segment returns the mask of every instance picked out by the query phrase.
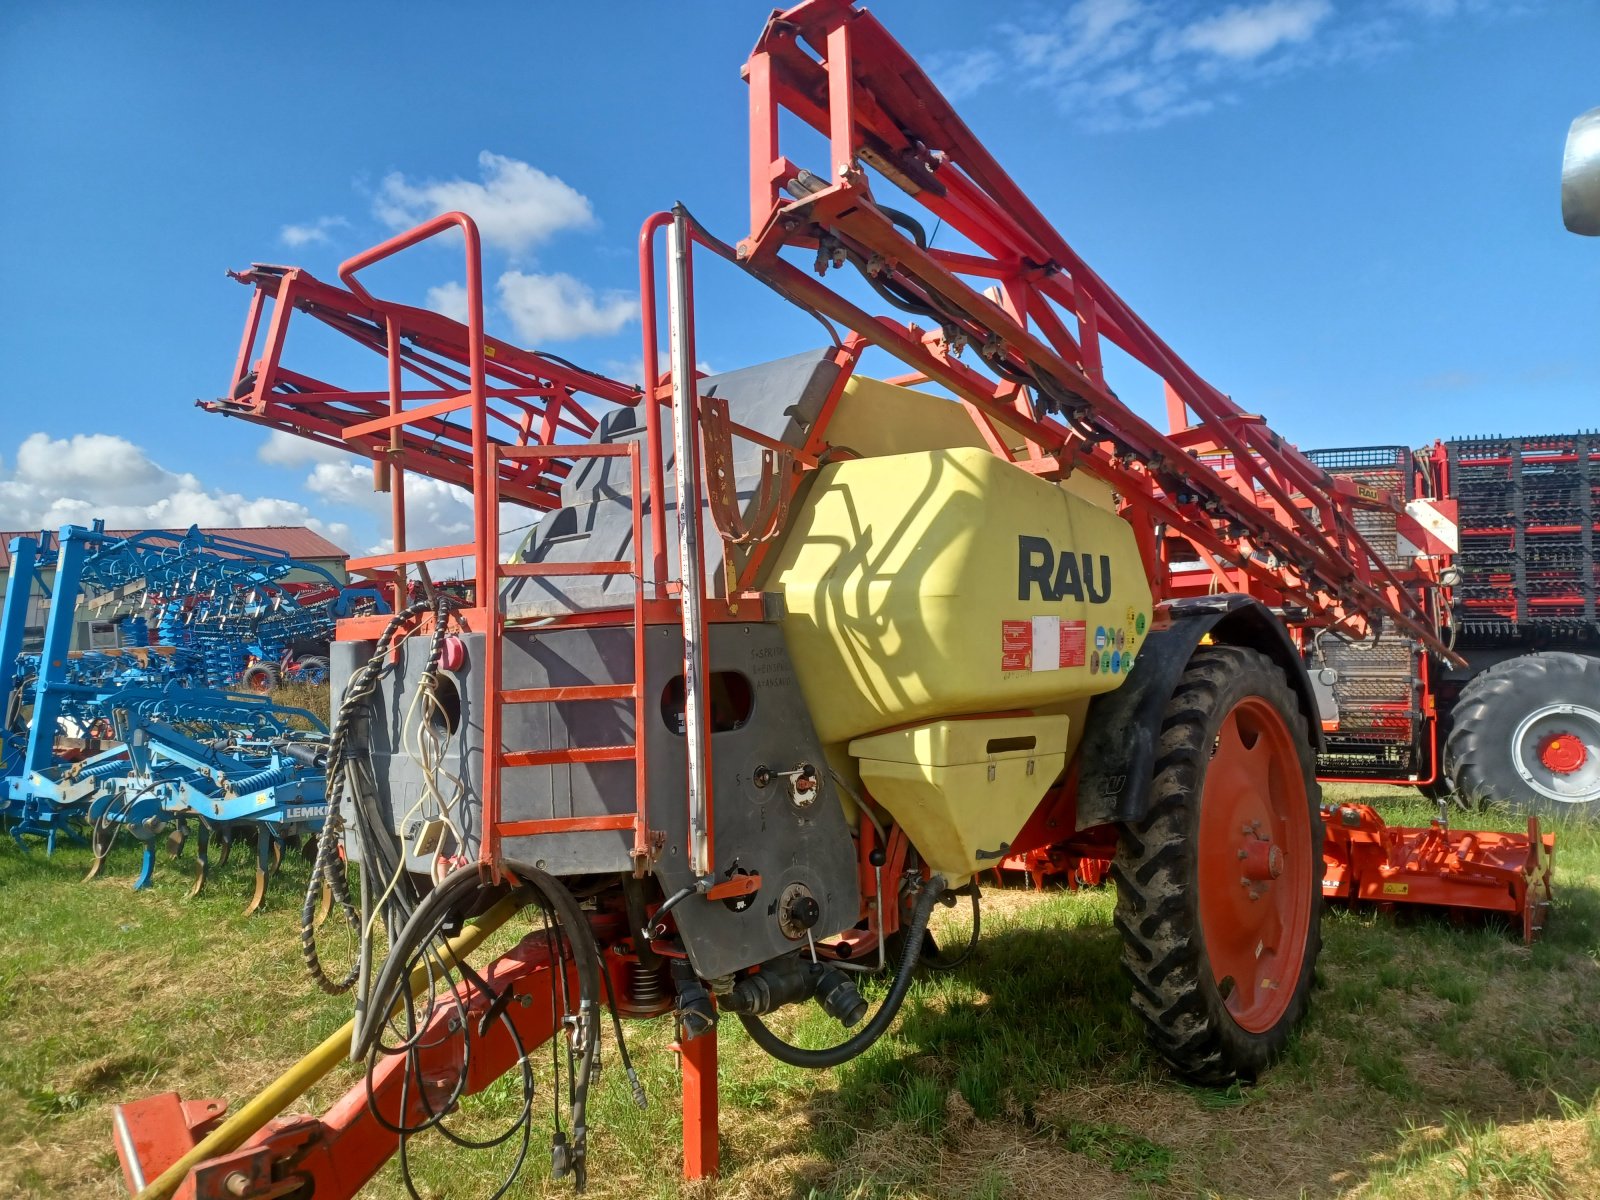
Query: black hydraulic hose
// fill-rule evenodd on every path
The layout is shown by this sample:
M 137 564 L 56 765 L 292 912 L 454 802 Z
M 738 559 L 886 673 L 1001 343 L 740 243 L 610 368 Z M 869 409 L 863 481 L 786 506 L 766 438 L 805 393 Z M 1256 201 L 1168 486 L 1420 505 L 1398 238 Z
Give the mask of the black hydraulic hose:
M 506 859 L 501 865 L 539 895 L 546 906 L 553 911 L 571 949 L 578 980 L 577 1040 L 579 1057 L 576 1069 L 569 1071 L 569 1121 L 572 1132 L 570 1169 L 581 1192 L 586 1181 L 587 1095 L 597 1062 L 600 1035 L 601 977 L 604 969 L 592 930 L 576 899 L 563 883 L 532 865 Z M 565 982 L 566 972 L 559 964 L 552 964 Z
M 348 924 L 361 930 L 365 942 L 365 922 L 356 912 L 340 850 L 343 824 L 340 806 L 345 770 L 345 746 L 359 711 L 376 688 L 378 677 L 384 668 L 390 646 L 403 625 L 428 610 L 427 603 L 417 603 L 394 615 L 377 640 L 375 653 L 348 681 L 328 743 L 324 796 L 327 810 L 301 911 L 302 956 L 309 975 L 321 990 L 330 994 L 341 994 L 356 983 L 362 966 L 359 960 L 344 974 L 336 979 L 325 972 L 316 944 L 316 916 L 322 883 L 327 883 Z
M 350 1057 L 353 1062 L 365 1058 L 408 982 L 413 959 L 425 950 L 427 941 L 452 911 L 464 906 L 462 898 L 481 889 L 483 882 L 477 871 L 469 868 L 455 871 L 426 895 L 394 937 L 392 950 L 383 961 L 366 999 L 367 1005 L 358 1000 L 352 1035 Z
M 739 1019 L 752 1040 L 769 1055 L 789 1065 L 810 1069 L 822 1069 L 840 1065 L 865 1051 L 885 1032 L 895 1019 L 909 989 L 921 952 L 922 945 L 934 903 L 945 890 L 944 877 L 936 875 L 924 883 L 915 904 L 901 960 L 888 994 L 870 1021 L 849 1039 L 832 1047 L 816 1050 L 797 1047 L 780 1038 L 755 1014 L 739 1014 Z

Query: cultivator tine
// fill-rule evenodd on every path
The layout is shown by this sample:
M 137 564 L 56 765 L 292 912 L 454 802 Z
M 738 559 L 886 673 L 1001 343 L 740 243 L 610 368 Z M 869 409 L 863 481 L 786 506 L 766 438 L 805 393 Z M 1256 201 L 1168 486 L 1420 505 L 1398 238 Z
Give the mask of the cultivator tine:
M 270 845 L 270 860 L 269 875 L 274 877 L 281 871 L 284 855 L 284 844 L 282 840 L 269 833 Z
M 108 853 L 115 836 L 114 829 L 106 822 L 97 819 L 91 826 L 91 844 L 94 854 L 94 859 L 84 878 L 85 882 L 98 878 L 103 871 Z
M 246 916 L 253 915 L 261 909 L 264 903 L 268 879 L 281 861 L 281 846 L 266 827 L 262 826 L 257 831 L 257 857 L 253 897 L 244 911 Z
M 181 857 L 188 836 L 187 823 L 180 819 L 166 839 L 166 848 L 170 858 L 176 860 Z
M 321 887 L 321 894 L 314 920 L 315 927 L 320 928 L 331 915 L 334 905 L 334 895 L 330 884 L 325 880 Z
M 186 896 L 193 900 L 201 894 L 206 884 L 209 870 L 209 848 L 212 835 L 209 825 L 203 820 L 197 824 L 196 869 L 194 882 Z
M 220 833 L 221 847 L 217 864 L 219 868 L 225 868 L 229 862 L 234 841 L 234 833 L 229 827 Z
M 150 886 L 152 881 L 157 857 L 156 841 L 152 839 L 143 843 L 143 852 L 139 874 L 133 885 L 133 890 L 141 890 Z

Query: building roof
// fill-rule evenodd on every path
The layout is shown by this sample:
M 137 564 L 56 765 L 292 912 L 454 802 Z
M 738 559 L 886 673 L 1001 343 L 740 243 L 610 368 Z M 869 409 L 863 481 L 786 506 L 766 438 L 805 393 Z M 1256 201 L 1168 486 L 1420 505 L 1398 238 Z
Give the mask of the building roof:
M 266 526 L 268 527 L 201 528 L 202 533 L 251 543 L 282 552 L 301 560 L 346 560 L 349 554 L 321 535 L 305 527 L 291 526 Z M 37 536 L 38 530 L 0 531 L 0 569 L 8 569 L 10 565 L 10 542 L 18 536 Z M 107 530 L 107 536 L 115 538 L 131 536 L 141 530 Z M 187 529 L 168 530 L 179 535 L 186 533 Z

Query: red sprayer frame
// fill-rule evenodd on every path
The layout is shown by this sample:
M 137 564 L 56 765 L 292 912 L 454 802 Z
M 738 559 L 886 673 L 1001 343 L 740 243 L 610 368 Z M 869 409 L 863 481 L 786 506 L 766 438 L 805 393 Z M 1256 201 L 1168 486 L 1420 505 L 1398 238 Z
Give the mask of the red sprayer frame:
M 809 0 L 771 18 L 745 69 L 750 91 L 750 234 L 738 247 L 744 265 L 786 296 L 855 330 L 965 402 L 995 453 L 1049 479 L 1080 468 L 1112 484 L 1135 529 L 1158 600 L 1168 598 L 1161 537 L 1180 537 L 1211 558 L 1230 589 L 1240 583 L 1292 619 L 1362 635 L 1385 622 L 1406 631 L 1446 660 L 1453 658 L 1422 607 L 1355 529 L 1351 514 L 1356 505 L 1398 506 L 1390 494 L 1367 494 L 1332 478 L 1191 369 L 1083 262 L 982 146 L 919 67 L 871 13 L 840 0 Z M 1120 348 L 1160 379 L 1180 431 L 1163 435 L 1124 404 L 1106 385 L 1101 339 Z M 854 262 L 877 290 L 939 322 L 937 331 L 870 314 L 826 283 L 826 272 Z M 977 253 L 935 250 L 905 215 L 876 202 L 869 167 L 978 249 Z M 827 177 L 804 171 L 781 152 L 778 128 L 785 111 L 829 139 Z M 814 278 L 779 256 L 786 247 L 813 251 L 821 278 Z M 999 381 L 959 361 L 965 348 L 986 362 Z M 1007 444 L 1000 426 L 1025 439 L 1020 458 Z
M 1158 601 L 1183 592 L 1166 570 L 1168 539 L 1188 541 L 1229 589 L 1247 589 L 1296 623 L 1359 635 L 1392 625 L 1451 659 L 1427 613 L 1356 531 L 1351 514 L 1360 504 L 1396 508 L 1397 499 L 1337 482 L 1193 372 L 1071 249 L 1003 171 L 874 16 L 840 0 L 809 0 L 770 20 L 746 67 L 751 117 L 750 233 L 733 252 L 690 222 L 678 228 L 677 358 L 693 376 L 693 305 L 688 242 L 726 254 L 789 299 L 848 328 L 835 349 L 840 378 L 805 446 L 793 453 L 789 487 L 817 465 L 827 418 L 865 346 L 880 347 L 958 397 L 996 455 L 1049 480 L 1080 469 L 1109 483 L 1134 531 Z M 500 680 L 498 582 L 517 567 L 502 561 L 499 503 L 542 511 L 556 507 L 560 481 L 597 425 L 586 401 L 646 405 L 643 456 L 633 452 L 635 544 L 634 561 L 562 566 L 634 575 L 633 608 L 579 613 L 563 622 L 643 626 L 684 621 L 684 589 L 668 583 L 664 504 L 641 513 L 639 494 L 664 495 L 662 411 L 699 426 L 695 379 L 663 380 L 658 364 L 654 234 L 683 213 L 652 216 L 639 238 L 646 385 L 641 391 L 485 335 L 478 231 L 459 212 L 438 218 L 343 264 L 340 289 L 295 269 L 258 266 L 238 277 L 257 288 L 229 398 L 203 406 L 373 458 L 376 482 L 394 493 L 394 550 L 351 562 L 353 570 L 391 571 L 398 601 L 432 561 L 471 558 L 473 595 L 450 619 L 486 636 L 485 744 L 499 748 L 499 766 L 520 753 L 500 746 L 499 706 L 552 698 L 505 692 Z M 466 237 L 467 321 L 375 299 L 355 276 L 373 263 L 454 227 Z M 282 365 L 285 330 L 297 310 L 386 356 L 388 388 L 346 392 Z M 405 537 L 404 475 L 416 471 L 469 490 L 475 527 L 471 543 L 416 549 Z M 363 1156 L 393 1152 L 394 1139 L 361 1126 L 360 1106 L 348 1102 L 318 1122 L 252 1128 L 250 1145 L 278 1180 L 303 1160 L 306 1130 L 328 1145 L 359 1137 Z M 686 1174 L 716 1171 L 715 1042 L 709 1035 L 684 1044 Z M 1161 434 L 1112 393 L 1103 370 L 1102 339 L 1123 350 L 1160 380 L 1175 431 Z M 900 912 L 876 894 L 881 870 L 897 879 L 907 853 L 902 833 L 890 831 L 886 865 L 873 864 L 874 836 L 865 825 L 858 846 L 866 912 L 879 938 L 895 931 Z M 898 187 L 976 250 L 935 250 L 908 217 L 875 201 L 869 170 Z M 918 311 L 935 329 L 870 313 L 827 284 L 826 270 L 856 263 L 880 295 Z M 779 114 L 785 110 L 828 139 L 826 177 L 803 171 L 779 151 Z M 737 619 L 760 556 L 717 597 L 705 595 L 703 561 L 682 564 L 709 621 Z M 1066 789 L 1057 789 L 1036 816 L 1042 846 L 1070 827 Z M 498 769 L 488 767 L 482 787 L 489 821 L 483 869 L 496 872 Z M 642 812 L 628 816 L 641 862 L 655 848 Z M 215 1158 L 188 1171 L 183 1187 L 227 1178 Z M 643 746 L 590 748 L 608 757 L 632 756 L 643 780 Z M 792 249 L 815 253 L 820 279 L 781 256 Z M 327 1177 L 328 1195 L 349 1195 L 356 1180 Z M 357 619 L 340 636 L 369 638 L 376 630 Z M 637 549 L 642 521 L 650 522 L 648 563 Z M 178 1111 L 178 1119 L 209 1120 L 210 1110 Z M 709 858 L 712 796 L 703 808 Z M 534 962 L 490 968 L 537 973 Z M 612 691 L 564 699 L 623 699 Z

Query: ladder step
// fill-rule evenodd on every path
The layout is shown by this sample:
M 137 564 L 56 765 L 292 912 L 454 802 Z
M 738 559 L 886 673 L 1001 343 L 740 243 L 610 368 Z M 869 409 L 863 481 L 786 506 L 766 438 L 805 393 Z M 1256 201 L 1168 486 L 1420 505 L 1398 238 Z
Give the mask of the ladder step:
M 577 685 L 556 687 L 512 689 L 499 692 L 501 702 L 505 704 L 524 704 L 548 702 L 589 701 L 635 699 L 639 695 L 634 685 L 630 683 L 609 685 Z
M 620 814 L 608 816 L 542 819 L 506 822 L 501 822 L 496 828 L 499 837 L 613 830 L 632 830 L 636 820 L 635 814 Z
M 499 758 L 499 766 L 508 768 L 631 760 L 636 756 L 636 747 L 631 745 L 618 746 L 578 747 L 546 751 L 504 751 Z

